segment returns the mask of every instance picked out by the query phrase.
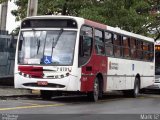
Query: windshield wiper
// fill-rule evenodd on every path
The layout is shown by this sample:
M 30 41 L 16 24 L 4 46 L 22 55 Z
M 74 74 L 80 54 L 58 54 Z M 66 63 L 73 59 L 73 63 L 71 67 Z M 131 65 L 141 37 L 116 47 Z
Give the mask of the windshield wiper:
M 51 55 L 52 57 L 53 52 L 53 48 L 55 48 L 55 46 L 56 46 L 59 39 L 63 32 L 63 28 L 62 27 L 56 39 L 53 38 L 52 46 L 52 50 Z
M 34 31 L 34 36 L 36 39 L 37 43 L 37 54 L 38 54 L 40 46 L 41 42 L 40 44 L 41 40 L 40 42 L 41 33 L 42 33 L 41 31 L 38 39 L 38 35 L 36 38 L 35 32 L 35 29 Z
M 37 39 L 37 54 L 38 54 L 40 46 L 40 39 Z
M 52 48 L 56 48 L 54 47 L 56 46 L 59 39 L 63 32 L 63 28 L 62 27 L 56 39 L 55 38 L 55 42 L 53 38 L 53 42 L 55 44 L 52 44 Z
M 39 40 L 37 36 L 36 38 L 36 32 L 34 28 L 32 28 L 33 33 L 34 35 L 34 39 L 36 39 L 37 45 L 37 55 L 39 50 L 40 44 L 40 40 Z

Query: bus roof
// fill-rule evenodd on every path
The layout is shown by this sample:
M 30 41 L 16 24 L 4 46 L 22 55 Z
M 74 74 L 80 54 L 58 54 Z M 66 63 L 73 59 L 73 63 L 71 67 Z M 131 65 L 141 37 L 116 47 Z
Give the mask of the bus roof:
M 138 39 L 145 40 L 150 42 L 154 42 L 154 39 L 152 38 L 141 35 L 130 32 L 123 30 L 122 29 L 109 26 L 107 26 L 107 30 L 113 32 L 121 34 L 125 36 L 130 36 Z
M 27 19 L 45 19 L 43 18 L 48 19 L 52 19 L 56 18 L 61 19 L 66 19 L 70 18 L 82 23 L 83 24 L 85 24 L 93 26 L 97 28 L 106 30 L 112 32 L 124 35 L 124 36 L 128 36 L 133 37 L 137 39 L 146 40 L 144 41 L 154 42 L 154 39 L 149 37 L 146 37 L 142 35 L 137 34 L 123 30 L 122 29 L 113 27 L 103 24 L 89 20 L 79 17 L 70 16 L 56 15 L 45 15 L 41 16 L 34 16 L 28 17 L 22 20 L 23 21 Z

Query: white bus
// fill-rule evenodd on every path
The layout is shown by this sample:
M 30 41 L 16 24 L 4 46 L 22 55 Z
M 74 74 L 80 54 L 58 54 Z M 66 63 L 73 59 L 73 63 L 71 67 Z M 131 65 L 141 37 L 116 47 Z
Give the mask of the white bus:
M 15 88 L 23 88 L 40 90 L 42 98 L 48 99 L 52 97 L 52 95 L 65 92 L 80 93 L 86 94 L 91 100 L 96 101 L 106 92 L 115 90 L 122 91 L 126 94 L 136 97 L 138 94 L 140 89 L 152 85 L 154 82 L 154 39 L 129 32 L 82 18 L 69 16 L 35 16 L 33 17 L 29 17 L 24 19 L 21 24 L 17 46 L 15 65 L 15 81 L 14 79 Z

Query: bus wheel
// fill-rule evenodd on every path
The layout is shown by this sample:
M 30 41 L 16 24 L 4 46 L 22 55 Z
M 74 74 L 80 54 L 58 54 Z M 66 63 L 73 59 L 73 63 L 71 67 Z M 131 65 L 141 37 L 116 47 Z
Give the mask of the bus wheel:
M 45 100 L 50 100 L 53 94 L 52 91 L 41 90 L 40 92 L 41 94 L 41 98 Z
M 138 78 L 137 77 L 135 78 L 134 89 L 132 91 L 131 95 L 133 95 L 131 96 L 135 98 L 139 95 L 140 89 L 140 82 Z
M 97 77 L 94 82 L 93 91 L 89 93 L 88 92 L 88 96 L 90 100 L 95 102 L 98 101 L 99 93 L 99 82 Z

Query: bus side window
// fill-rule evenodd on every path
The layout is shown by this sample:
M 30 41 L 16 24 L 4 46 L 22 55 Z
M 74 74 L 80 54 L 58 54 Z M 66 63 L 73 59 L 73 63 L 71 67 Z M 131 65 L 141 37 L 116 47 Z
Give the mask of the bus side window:
M 134 38 L 130 38 L 130 42 L 131 52 L 131 59 L 137 59 L 137 55 L 136 46 L 136 39 Z
M 81 44 L 80 42 L 81 46 L 81 56 L 86 57 L 91 55 L 91 51 L 92 39 L 90 37 L 86 36 L 80 36 L 80 38 Z
M 113 38 L 114 50 L 114 56 L 116 57 L 120 57 L 121 55 L 121 36 L 120 36 L 116 34 L 115 33 Z
M 95 29 L 95 43 L 96 53 L 100 55 L 104 55 L 105 54 L 104 43 L 103 36 L 103 32 L 100 30 Z
M 111 56 L 113 55 L 113 42 L 112 38 L 114 37 L 112 37 L 113 35 L 113 34 L 109 32 L 105 32 L 105 47 L 106 55 Z
M 86 63 L 89 59 L 91 55 L 92 51 L 93 36 L 93 30 L 92 28 L 87 26 L 83 26 L 81 29 L 79 40 L 79 55 L 78 66 L 80 66 Z
M 122 38 L 123 42 L 123 53 L 125 58 L 129 58 L 130 56 L 130 49 L 129 38 L 124 36 L 122 37 L 123 39 Z
M 143 58 L 143 51 L 142 50 L 143 46 L 143 42 L 139 40 L 137 40 L 137 58 L 142 60 Z
M 155 44 L 151 43 L 149 45 L 149 61 L 153 61 L 154 59 L 154 45 Z
M 143 40 L 143 59 L 147 61 L 149 60 L 149 47 L 148 42 L 144 42 Z

